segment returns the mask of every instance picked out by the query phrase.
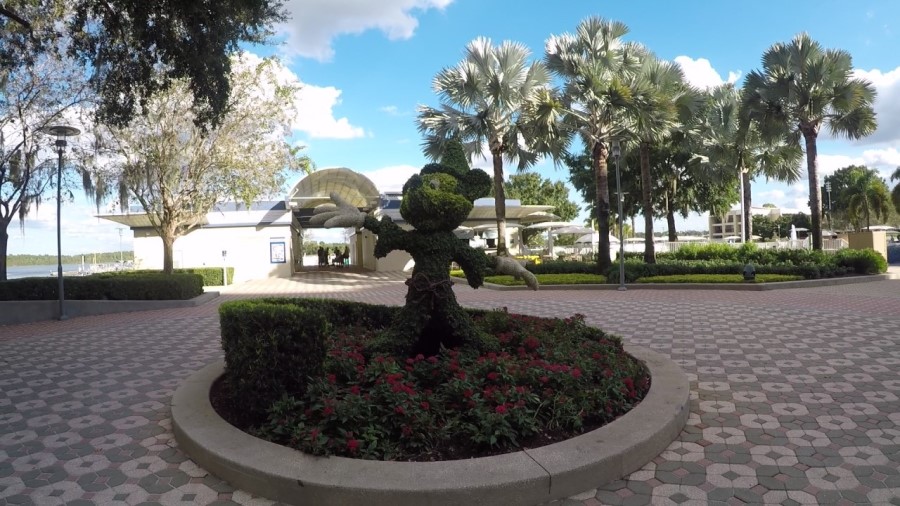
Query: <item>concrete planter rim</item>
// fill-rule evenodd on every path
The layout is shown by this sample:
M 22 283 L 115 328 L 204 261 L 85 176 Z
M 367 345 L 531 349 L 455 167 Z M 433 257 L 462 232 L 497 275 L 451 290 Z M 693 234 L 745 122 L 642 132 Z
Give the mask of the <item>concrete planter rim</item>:
M 688 418 L 689 384 L 686 376 L 676 364 L 666 357 L 641 347 L 626 345 L 626 352 L 645 363 L 651 373 L 651 389 L 639 405 L 612 423 L 574 438 L 545 446 L 496 456 L 437 462 L 387 462 L 334 457 L 317 457 L 256 438 L 232 426 L 215 412 L 209 400 L 210 387 L 224 372 L 224 362 L 220 360 L 210 364 L 185 380 L 175 393 L 172 402 L 173 429 L 179 445 L 197 464 L 235 486 L 257 495 L 292 504 L 338 505 L 499 504 L 521 505 L 538 504 L 575 495 L 630 474 L 657 456 L 682 430 Z

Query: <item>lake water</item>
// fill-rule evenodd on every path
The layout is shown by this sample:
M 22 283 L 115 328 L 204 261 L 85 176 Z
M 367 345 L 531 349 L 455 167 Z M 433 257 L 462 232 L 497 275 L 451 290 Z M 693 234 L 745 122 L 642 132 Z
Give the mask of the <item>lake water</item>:
M 14 279 L 28 277 L 48 277 L 57 272 L 57 265 L 37 265 L 23 266 L 7 267 L 7 279 Z M 81 264 L 63 264 L 63 269 L 64 273 L 69 273 L 76 272 L 81 268 Z

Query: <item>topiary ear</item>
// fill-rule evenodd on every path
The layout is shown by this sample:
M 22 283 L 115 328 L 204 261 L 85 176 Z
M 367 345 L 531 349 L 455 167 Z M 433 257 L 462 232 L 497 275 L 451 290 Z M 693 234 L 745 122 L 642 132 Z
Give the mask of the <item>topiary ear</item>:
M 423 185 L 422 178 L 417 174 L 413 174 L 407 181 L 404 185 L 401 192 L 405 195 L 407 194 L 409 190 L 415 189 Z
M 471 201 L 490 195 L 492 181 L 490 177 L 487 173 L 480 169 L 472 169 L 467 172 L 460 180 L 461 191 L 466 198 Z
M 423 175 L 434 173 L 442 173 L 450 175 L 461 180 L 469 170 L 467 169 L 463 170 L 440 163 L 429 163 L 420 170 L 420 174 Z

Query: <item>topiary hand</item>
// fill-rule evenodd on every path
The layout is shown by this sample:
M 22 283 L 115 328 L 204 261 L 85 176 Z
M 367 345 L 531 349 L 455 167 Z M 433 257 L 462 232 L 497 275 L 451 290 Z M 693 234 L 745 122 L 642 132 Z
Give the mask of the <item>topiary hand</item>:
M 506 257 L 497 256 L 493 267 L 495 272 L 498 274 L 512 275 L 515 279 L 524 279 L 527 286 L 533 290 L 538 290 L 538 282 L 534 274 L 527 270 L 516 260 Z
M 366 214 L 358 210 L 358 208 L 340 197 L 337 193 L 332 192 L 329 197 L 334 201 L 335 205 L 324 205 L 317 207 L 309 222 L 312 227 L 323 226 L 327 228 L 341 227 L 348 228 L 358 228 L 363 226 Z

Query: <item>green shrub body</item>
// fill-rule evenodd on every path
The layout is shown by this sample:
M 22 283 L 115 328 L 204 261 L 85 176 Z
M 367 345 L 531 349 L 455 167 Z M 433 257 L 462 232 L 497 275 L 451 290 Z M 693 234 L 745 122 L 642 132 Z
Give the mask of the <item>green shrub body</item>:
M 65 299 L 76 300 L 187 300 L 203 294 L 203 283 L 201 275 L 184 273 L 170 275 L 148 272 L 128 273 L 121 272 L 97 274 L 83 277 L 65 277 Z M 58 298 L 58 279 L 48 278 L 24 278 L 0 282 L 0 300 L 52 300 Z
M 369 351 L 385 351 L 410 354 L 435 354 L 443 347 L 451 348 L 466 344 L 479 349 L 496 346 L 493 338 L 478 331 L 469 316 L 459 305 L 454 294 L 447 266 L 454 262 L 460 265 L 470 285 L 475 288 L 481 286 L 490 261 L 483 251 L 472 248 L 465 242 L 458 240 L 453 232 L 467 217 L 472 208 L 474 199 L 484 196 L 490 187 L 490 178 L 482 171 L 460 166 L 451 167 L 439 164 L 429 164 L 405 183 L 400 211 L 405 220 L 416 228 L 410 231 L 399 228 L 388 216 L 378 220 L 371 216 L 365 216 L 363 226 L 378 235 L 374 250 L 375 257 L 380 258 L 395 250 L 404 250 L 411 255 L 415 263 L 408 285 L 405 305 L 397 315 L 392 325 L 370 344 Z

